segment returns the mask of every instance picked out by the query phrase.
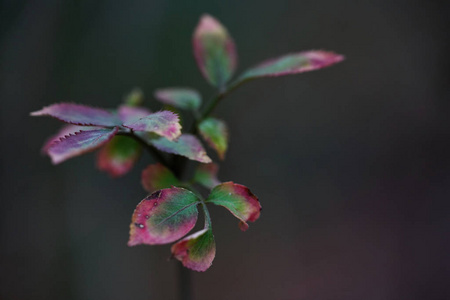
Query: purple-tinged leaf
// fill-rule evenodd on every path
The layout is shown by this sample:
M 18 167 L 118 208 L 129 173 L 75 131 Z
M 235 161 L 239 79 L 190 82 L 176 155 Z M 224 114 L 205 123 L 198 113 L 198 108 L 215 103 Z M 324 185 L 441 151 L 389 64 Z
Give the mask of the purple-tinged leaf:
M 195 160 L 204 163 L 209 163 L 212 161 L 207 155 L 205 150 L 200 142 L 194 135 L 188 134 L 183 134 L 175 141 L 170 141 L 164 138 L 155 139 L 150 141 L 151 144 L 161 151 L 178 155 L 184 156 L 192 160 Z
M 179 120 L 178 115 L 169 111 L 160 111 L 130 122 L 124 124 L 122 125 L 126 127 L 138 131 L 153 132 L 165 137 L 170 140 L 175 139 L 181 135 L 181 125 L 179 124 Z
M 130 123 L 137 120 L 145 117 L 151 114 L 152 113 L 149 109 L 142 107 L 136 107 L 125 105 L 121 105 L 118 109 L 117 114 L 118 112 L 118 116 L 123 123 Z
M 262 77 L 274 77 L 301 73 L 311 71 L 330 66 L 343 60 L 344 56 L 331 52 L 316 50 L 308 51 L 287 55 L 266 61 L 257 66 L 250 69 L 243 73 L 236 81 L 240 82 Z
M 194 181 L 198 183 L 207 188 L 211 189 L 221 183 L 218 179 L 217 176 L 218 170 L 219 168 L 217 164 L 213 163 L 208 163 L 210 164 L 202 164 L 198 166 L 195 172 L 194 177 Z
M 209 15 L 203 15 L 200 20 L 195 30 L 193 37 L 193 49 L 197 64 L 201 72 L 208 82 L 217 87 L 223 88 L 235 71 L 237 63 L 237 55 L 234 42 L 225 27 L 216 19 Z
M 242 231 L 248 230 L 248 221 L 254 222 L 259 218 L 261 209 L 260 203 L 257 197 L 245 186 L 231 182 L 227 182 L 219 185 L 214 188 L 205 202 L 214 203 L 214 204 L 223 206 L 229 210 L 236 217 L 241 220 L 239 226 Z
M 191 192 L 185 189 L 173 187 L 173 188 L 159 190 L 147 197 L 138 204 L 133 214 L 130 229 L 130 238 L 127 246 L 132 246 L 140 244 L 164 244 L 172 242 L 179 239 L 188 233 L 195 225 L 198 215 L 197 206 L 200 202 L 197 196 Z
M 92 127 L 84 126 L 72 125 L 68 124 L 70 125 L 65 125 L 54 135 L 48 138 L 44 144 L 41 150 L 42 155 L 43 154 L 47 154 L 47 152 L 49 148 L 53 143 L 58 142 L 59 142 L 61 138 L 63 138 L 68 135 L 73 134 L 76 132 L 81 130 L 86 131 L 90 130 L 99 129 L 99 127 Z
M 166 88 L 164 89 L 160 89 L 156 90 L 154 94 L 155 98 L 164 103 L 178 108 L 185 109 L 196 110 L 200 107 L 201 103 L 201 97 L 199 93 L 195 90 L 188 88 Z
M 203 138 L 211 147 L 217 151 L 219 158 L 223 160 L 228 146 L 228 130 L 225 122 L 221 120 L 213 118 L 207 118 L 200 123 L 198 127 L 199 131 Z
M 172 186 L 177 186 L 181 185 L 180 181 L 178 180 L 172 172 L 163 165 L 159 163 L 150 165 L 142 171 L 141 182 L 144 189 L 149 192 L 153 192 L 160 189 L 169 188 Z
M 86 131 L 80 131 L 61 138 L 59 142 L 55 142 L 48 148 L 47 153 L 51 157 L 53 164 L 58 164 L 68 159 L 94 150 L 107 143 L 118 132 L 118 126 L 111 129 L 102 129 Z
M 143 91 L 139 88 L 134 88 L 130 93 L 125 96 L 123 102 L 125 105 L 134 107 L 139 106 L 142 104 L 144 97 Z
M 112 113 L 106 110 L 89 106 L 70 103 L 61 103 L 48 106 L 38 111 L 31 113 L 31 116 L 51 116 L 63 122 L 76 125 L 87 126 L 98 126 L 111 127 L 120 125 L 120 120 Z
M 132 168 L 140 156 L 142 148 L 140 144 L 132 138 L 124 136 L 115 136 L 110 142 L 100 149 L 97 156 L 97 166 L 100 170 L 108 173 L 112 177 L 119 177 L 129 172 Z
M 215 256 L 216 250 L 214 237 L 210 227 L 207 227 L 202 230 L 190 235 L 173 245 L 172 244 L 171 251 L 173 256 L 180 261 L 181 261 L 184 266 L 195 271 L 206 271 L 210 267 Z

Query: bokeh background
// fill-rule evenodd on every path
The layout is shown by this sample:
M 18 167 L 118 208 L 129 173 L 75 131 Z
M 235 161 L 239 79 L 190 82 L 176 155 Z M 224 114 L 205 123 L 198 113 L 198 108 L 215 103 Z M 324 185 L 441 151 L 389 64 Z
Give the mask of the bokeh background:
M 450 299 L 450 170 L 449 9 L 444 1 L 401 1 L 381 0 L 363 1 L 305 0 L 275 1 L 184 1 L 118 1 L 0 0 L 1 204 L 0 299 L 175 299 L 177 294 L 177 261 L 168 261 L 170 245 L 126 247 L 132 209 L 146 195 L 139 183 L 140 171 L 153 160 L 145 154 L 136 168 L 124 178 L 114 180 L 95 169 L 93 153 L 55 166 L 38 154 L 45 138 L 56 131 L 60 123 L 50 119 L 29 118 L 29 112 L 60 100 L 114 108 L 135 85 L 144 90 L 148 107 L 158 108 L 151 92 L 158 87 L 187 86 L 197 87 L 207 99 L 214 94 L 197 69 L 191 51 L 190 38 L 201 14 L 208 12 L 225 23 L 239 47 L 240 71 L 262 60 L 298 50 L 329 49 L 346 55 L 347 61 L 330 68 L 297 76 L 255 81 L 240 88 L 218 107 L 216 115 L 229 121 L 232 141 L 226 162 L 222 164 L 220 178 L 248 185 L 263 203 L 263 216 L 244 233 L 237 228 L 237 221 L 225 209 L 211 208 L 218 253 L 210 271 L 192 274 L 195 299 L 375 299 Z

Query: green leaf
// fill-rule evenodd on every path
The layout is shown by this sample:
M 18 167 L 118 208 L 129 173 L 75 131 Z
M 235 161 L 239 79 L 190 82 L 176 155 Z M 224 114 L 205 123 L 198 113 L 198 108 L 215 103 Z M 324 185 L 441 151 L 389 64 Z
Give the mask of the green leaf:
M 217 177 L 218 169 L 218 165 L 214 163 L 209 163 L 211 164 L 202 164 L 198 166 L 195 172 L 194 177 L 194 182 L 198 183 L 205 187 L 209 189 L 211 189 L 217 185 L 221 183 L 220 182 Z
M 160 111 L 138 119 L 134 119 L 130 121 L 123 124 L 123 126 L 137 131 L 153 132 L 165 137 L 171 140 L 178 138 L 181 134 L 181 126 L 179 123 L 179 119 L 178 115 L 172 112 L 168 111 Z
M 212 118 L 207 118 L 200 123 L 198 127 L 200 133 L 205 141 L 214 149 L 215 149 L 218 154 L 220 159 L 224 159 L 226 151 L 228 147 L 228 130 L 225 122 L 218 119 Z
M 215 187 L 211 192 L 205 202 L 222 206 L 228 209 L 236 217 L 241 220 L 239 226 L 242 231 L 248 230 L 248 221 L 254 222 L 259 218 L 261 209 L 260 203 L 257 197 L 245 186 L 231 182 L 225 182 Z
M 160 89 L 156 90 L 154 94 L 155 98 L 165 104 L 171 105 L 178 108 L 183 109 L 196 110 L 200 107 L 201 103 L 201 95 L 195 90 L 188 88 L 166 88 L 164 89 Z
M 266 61 L 244 72 L 236 81 L 237 83 L 263 77 L 273 77 L 296 74 L 319 69 L 330 66 L 343 60 L 343 56 L 332 52 L 322 51 L 320 50 L 316 51 L 306 51 L 287 55 Z
M 216 19 L 209 15 L 203 15 L 200 20 L 195 30 L 193 37 L 193 49 L 197 64 L 201 72 L 208 82 L 219 88 L 224 88 L 227 82 L 233 74 L 237 65 L 237 55 L 234 42 L 225 27 Z
M 139 158 L 141 153 L 142 147 L 136 140 L 123 136 L 115 136 L 112 140 L 103 147 L 102 147 L 97 156 L 97 167 L 102 171 L 109 173 L 111 177 L 119 177 L 129 172 Z
M 150 139 L 149 142 L 159 150 L 165 152 L 174 154 L 184 156 L 192 160 L 195 160 L 204 163 L 210 163 L 211 161 L 199 140 L 193 135 L 189 134 L 183 134 L 175 141 L 170 141 L 164 138 L 154 139 Z
M 141 182 L 145 190 L 149 192 L 153 192 L 160 189 L 169 188 L 173 186 L 180 186 L 181 184 L 180 182 L 170 170 L 163 165 L 159 163 L 150 165 L 142 171 Z
M 130 93 L 125 96 L 123 101 L 124 105 L 130 106 L 133 107 L 139 106 L 143 103 L 144 97 L 143 91 L 139 88 L 134 88 Z
M 172 246 L 171 249 L 172 255 L 181 262 L 186 267 L 195 271 L 206 271 L 212 264 L 216 251 L 215 242 L 211 227 L 207 226 L 202 230 L 197 232 L 183 239 Z
M 185 189 L 173 187 L 168 189 L 163 189 L 155 192 L 140 202 L 133 213 L 132 220 L 130 227 L 130 238 L 128 244 L 130 246 L 141 244 L 148 244 L 148 245 L 169 243 L 179 239 L 188 233 L 195 225 L 198 216 L 197 205 L 201 202 L 196 195 Z

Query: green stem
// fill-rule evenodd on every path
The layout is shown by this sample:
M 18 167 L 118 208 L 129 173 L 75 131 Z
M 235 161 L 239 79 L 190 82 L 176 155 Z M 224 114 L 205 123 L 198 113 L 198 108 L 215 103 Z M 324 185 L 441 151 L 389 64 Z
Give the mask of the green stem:
M 197 120 L 197 123 L 199 123 L 210 115 L 214 110 L 222 99 L 243 84 L 247 80 L 243 80 L 239 81 L 240 80 L 233 82 L 230 86 L 223 91 L 218 93 L 208 104 L 200 116 L 199 120 Z
M 206 225 L 210 228 L 212 228 L 212 224 L 211 219 L 209 212 L 209 209 L 208 211 L 207 206 L 203 199 L 201 199 L 201 202 L 205 217 L 205 225 Z

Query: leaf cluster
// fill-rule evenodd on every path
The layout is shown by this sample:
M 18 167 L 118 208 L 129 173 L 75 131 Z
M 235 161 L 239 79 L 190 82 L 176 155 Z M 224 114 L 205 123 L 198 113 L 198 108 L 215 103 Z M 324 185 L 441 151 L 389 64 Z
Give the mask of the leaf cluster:
M 53 163 L 57 164 L 76 156 L 99 149 L 97 160 L 97 167 L 115 177 L 122 176 L 131 170 L 144 149 L 149 151 L 158 162 L 150 165 L 142 171 L 142 186 L 150 194 L 138 204 L 132 216 L 128 246 L 143 244 L 153 245 L 176 242 L 171 249 L 173 257 L 181 261 L 185 267 L 198 271 L 204 271 L 211 266 L 216 250 L 211 218 L 206 204 L 223 206 L 240 220 L 239 227 L 244 231 L 248 229 L 248 222 L 255 222 L 260 216 L 261 206 L 257 197 L 245 186 L 231 182 L 221 182 L 217 175 L 219 167 L 211 158 L 202 144 L 202 140 L 215 150 L 219 159 L 224 160 L 229 144 L 229 131 L 226 122 L 210 115 L 222 99 L 244 83 L 259 78 L 296 74 L 319 69 L 342 61 L 344 56 L 325 51 L 307 51 L 295 53 L 268 60 L 246 71 L 232 80 L 237 66 L 237 53 L 234 41 L 226 28 L 212 16 L 203 15 L 193 34 L 192 43 L 194 55 L 201 74 L 217 91 L 217 95 L 204 105 L 201 94 L 193 88 L 183 87 L 158 88 L 152 95 L 169 109 L 153 112 L 143 106 L 143 92 L 138 89 L 133 90 L 116 109 L 105 109 L 70 103 L 53 104 L 30 114 L 34 116 L 49 116 L 66 123 L 55 135 L 49 138 L 42 148 L 42 152 L 50 157 Z M 177 156 L 200 163 L 191 179 L 183 181 L 180 170 L 183 166 Z M 183 133 L 178 109 L 192 114 L 195 120 L 191 131 Z M 204 229 L 185 237 L 196 225 L 199 205 L 205 216 Z M 210 192 L 205 199 L 194 186 L 201 186 Z

